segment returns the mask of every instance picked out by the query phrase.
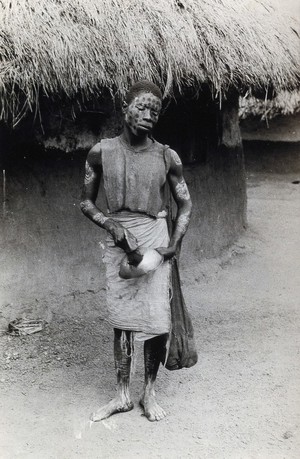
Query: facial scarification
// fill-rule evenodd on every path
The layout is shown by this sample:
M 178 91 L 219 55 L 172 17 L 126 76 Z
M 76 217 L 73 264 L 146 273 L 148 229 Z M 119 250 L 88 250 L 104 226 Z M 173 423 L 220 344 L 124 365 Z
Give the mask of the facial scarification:
M 158 120 L 161 108 L 161 100 L 157 97 L 151 93 L 146 93 L 142 92 L 129 104 L 126 110 L 125 115 L 125 122 L 128 126 L 134 135 L 139 135 L 144 133 L 151 132 Z
M 179 165 L 183 165 L 182 164 L 181 160 L 178 154 L 173 150 L 171 150 L 171 156 L 172 160 L 176 163 L 174 164 L 181 166 Z
M 95 176 L 93 169 L 90 166 L 88 162 L 86 162 L 85 165 L 85 177 L 84 181 L 86 185 L 90 184 L 94 178 Z
M 182 179 L 175 187 L 175 191 L 178 198 L 184 200 L 188 200 L 190 199 L 190 195 L 186 184 L 184 180 Z

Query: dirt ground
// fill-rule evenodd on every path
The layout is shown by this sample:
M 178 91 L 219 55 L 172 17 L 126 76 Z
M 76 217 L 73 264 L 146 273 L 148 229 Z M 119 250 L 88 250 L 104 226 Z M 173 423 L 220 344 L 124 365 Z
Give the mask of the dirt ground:
M 181 266 L 184 293 L 192 314 L 199 353 L 199 362 L 193 369 L 170 372 L 161 368 L 157 385 L 158 400 L 167 412 L 168 417 L 158 423 L 148 422 L 137 404 L 143 376 L 141 347 L 137 348 L 137 364 L 131 387 L 136 409 L 127 413 L 116 415 L 103 422 L 91 424 L 88 419 L 91 412 L 114 396 L 115 380 L 112 359 L 112 333 L 110 327 L 101 319 L 89 314 L 85 304 L 92 292 L 81 295 L 83 314 L 76 316 L 64 313 L 48 314 L 51 319 L 45 331 L 26 337 L 0 336 L 1 358 L 0 392 L 1 396 L 0 438 L 0 458 L 70 459 L 77 458 L 125 458 L 276 459 L 295 459 L 300 457 L 300 355 L 299 266 L 300 185 L 292 182 L 300 179 L 296 174 L 248 171 L 248 214 L 249 228 L 239 241 L 218 259 L 199 262 L 184 248 Z

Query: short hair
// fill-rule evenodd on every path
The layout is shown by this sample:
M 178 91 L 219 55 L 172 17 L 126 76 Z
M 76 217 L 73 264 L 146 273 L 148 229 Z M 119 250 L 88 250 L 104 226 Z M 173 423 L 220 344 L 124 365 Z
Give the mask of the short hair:
M 157 97 L 161 100 L 163 99 L 162 93 L 159 87 L 153 83 L 147 80 L 141 80 L 132 85 L 127 93 L 126 97 L 126 101 L 129 105 L 135 97 L 136 97 L 142 92 L 152 93 L 153 95 Z

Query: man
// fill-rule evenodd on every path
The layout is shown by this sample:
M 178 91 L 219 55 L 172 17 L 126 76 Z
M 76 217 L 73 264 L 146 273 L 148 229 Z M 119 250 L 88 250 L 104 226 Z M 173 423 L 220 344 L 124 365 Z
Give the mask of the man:
M 162 105 L 162 95 L 160 89 L 149 81 L 140 81 L 130 88 L 123 106 L 124 128 L 120 136 L 103 140 L 92 148 L 87 157 L 84 190 L 81 205 L 82 212 L 96 224 L 108 232 L 105 260 L 107 276 L 107 297 L 108 319 L 114 328 L 114 356 L 117 375 L 118 390 L 117 397 L 93 414 L 91 419 L 97 422 L 115 413 L 129 411 L 134 407 L 129 394 L 130 373 L 134 340 L 144 340 L 145 381 L 143 393 L 140 403 L 144 410 L 145 416 L 151 421 L 158 421 L 165 417 L 166 413 L 156 402 L 154 388 L 159 365 L 163 358 L 170 329 L 170 265 L 168 261 L 174 256 L 188 227 L 191 211 L 191 202 L 189 193 L 182 174 L 182 163 L 176 152 L 154 140 L 151 134 L 158 120 Z M 163 258 L 164 262 L 153 272 L 135 279 L 122 279 L 119 275 L 120 264 L 126 252 L 131 265 L 137 266 L 143 257 L 141 248 L 154 248 Z M 169 239 L 166 220 L 166 181 L 168 183 L 177 206 L 177 215 L 173 232 Z M 106 215 L 95 205 L 98 192 L 100 179 L 103 175 L 104 187 L 108 210 Z

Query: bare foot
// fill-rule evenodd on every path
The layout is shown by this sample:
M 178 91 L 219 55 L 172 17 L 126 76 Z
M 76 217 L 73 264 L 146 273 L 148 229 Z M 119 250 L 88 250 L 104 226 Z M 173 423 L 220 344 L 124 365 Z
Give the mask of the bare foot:
M 129 400 L 125 400 L 124 397 L 118 396 L 117 397 L 99 409 L 94 413 L 92 413 L 90 417 L 91 421 L 95 422 L 100 421 L 109 417 L 114 414 L 122 412 L 126 412 L 132 410 L 134 406 L 132 402 Z
M 158 421 L 162 419 L 166 416 L 166 413 L 157 403 L 154 395 L 145 395 L 141 398 L 140 403 L 140 404 L 144 409 L 144 411 L 145 415 L 149 421 Z

